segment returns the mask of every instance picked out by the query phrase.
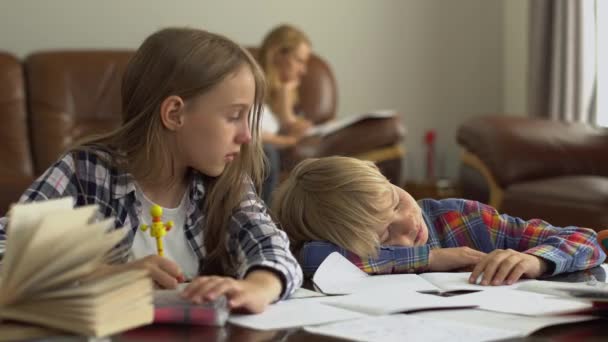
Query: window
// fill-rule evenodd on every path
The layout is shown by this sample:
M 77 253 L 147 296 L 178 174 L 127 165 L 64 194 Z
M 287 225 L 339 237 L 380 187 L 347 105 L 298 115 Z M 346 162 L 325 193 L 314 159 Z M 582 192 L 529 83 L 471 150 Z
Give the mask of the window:
M 597 124 L 603 126 L 608 127 L 608 1 L 596 1 L 596 34 L 597 68 L 597 88 L 596 111 Z

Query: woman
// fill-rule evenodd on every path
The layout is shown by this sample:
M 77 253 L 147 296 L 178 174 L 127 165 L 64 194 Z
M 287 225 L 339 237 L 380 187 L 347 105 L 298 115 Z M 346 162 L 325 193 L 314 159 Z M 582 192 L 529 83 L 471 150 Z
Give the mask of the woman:
M 259 53 L 259 60 L 267 80 L 267 94 L 262 121 L 262 138 L 265 152 L 270 162 L 271 169 L 263 187 L 263 196 L 267 203 L 270 193 L 276 184 L 280 170 L 280 162 L 278 150 L 295 145 L 305 132 L 311 126 L 311 122 L 297 115 L 294 110 L 298 100 L 298 89 L 300 82 L 306 71 L 311 52 L 311 44 L 309 39 L 301 30 L 289 25 L 281 25 L 270 31 L 263 40 Z

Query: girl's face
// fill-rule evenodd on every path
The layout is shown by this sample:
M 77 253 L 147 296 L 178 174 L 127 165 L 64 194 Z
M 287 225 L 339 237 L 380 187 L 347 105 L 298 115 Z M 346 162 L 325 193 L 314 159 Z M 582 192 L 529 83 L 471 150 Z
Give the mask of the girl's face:
M 184 111 L 182 115 L 183 123 L 177 135 L 177 148 L 178 160 L 186 166 L 197 170 L 206 175 L 214 177 L 219 176 L 224 170 L 227 164 L 233 161 L 239 155 L 242 145 L 250 142 L 252 138 L 249 123 L 249 114 L 254 104 L 255 94 L 255 82 L 254 77 L 249 67 L 244 65 L 228 76 L 208 92 L 192 99 L 184 107 Z
M 393 209 L 392 221 L 388 224 L 378 228 L 377 230 L 379 237 L 380 244 L 384 245 L 404 246 L 408 247 L 425 245 L 428 240 L 428 228 L 422 216 L 421 208 L 411 195 L 404 190 L 396 186 L 391 184 L 392 190 L 392 194 L 395 198 L 396 205 Z
M 292 51 L 283 52 L 278 55 L 276 60 L 276 64 L 281 82 L 288 83 L 292 82 L 299 83 L 306 72 L 307 68 L 307 64 L 311 53 L 311 49 L 309 45 L 303 42 L 298 45 L 298 47 Z

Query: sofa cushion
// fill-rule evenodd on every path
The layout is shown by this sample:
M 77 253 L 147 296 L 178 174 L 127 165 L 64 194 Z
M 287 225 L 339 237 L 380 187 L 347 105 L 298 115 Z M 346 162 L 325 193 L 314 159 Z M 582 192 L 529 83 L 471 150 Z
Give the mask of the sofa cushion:
M 15 202 L 33 179 L 34 174 L 32 161 L 30 152 L 31 148 L 27 126 L 27 120 L 25 87 L 22 67 L 20 61 L 10 54 L 0 52 L 0 117 L 2 121 L 0 128 L 0 137 L 2 137 L 2 147 L 0 151 L 0 216 L 4 215 L 10 203 Z
M 36 174 L 42 173 L 60 156 L 69 145 L 86 135 L 106 132 L 120 125 L 122 119 L 120 92 L 123 72 L 132 54 L 132 51 L 111 51 L 91 50 L 89 51 L 59 51 L 35 53 L 27 57 L 25 64 L 28 86 L 31 123 L 32 151 Z
M 524 117 L 504 116 L 474 117 L 460 126 L 457 133 L 457 140 L 459 144 L 479 158 L 489 169 L 501 187 L 506 187 L 514 183 L 542 178 L 585 174 L 603 176 L 608 176 L 608 163 L 604 162 L 606 151 L 608 147 L 608 129 L 595 127 L 590 125 Z
M 549 223 L 559 226 L 577 225 L 599 230 L 608 228 L 608 180 L 605 176 L 575 176 L 554 177 L 536 181 L 522 182 L 510 186 L 505 189 L 503 201 L 501 207 L 501 212 L 526 219 L 535 218 L 551 218 Z

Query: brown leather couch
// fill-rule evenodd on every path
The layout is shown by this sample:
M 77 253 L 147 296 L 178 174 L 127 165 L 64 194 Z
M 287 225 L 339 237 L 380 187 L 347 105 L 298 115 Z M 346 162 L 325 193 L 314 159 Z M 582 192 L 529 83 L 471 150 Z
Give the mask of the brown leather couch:
M 496 115 L 473 118 L 461 125 L 457 133 L 457 141 L 464 149 L 461 172 L 461 184 L 464 197 L 479 200 L 495 207 L 501 212 L 527 219 L 540 218 L 559 226 L 576 225 L 589 227 L 599 231 L 608 227 L 608 129 L 577 123 L 567 123 L 533 118 Z
M 120 125 L 120 85 L 123 71 L 133 51 L 73 50 L 69 51 L 50 51 L 31 54 L 22 61 L 9 54 L 0 53 L 0 114 L 4 120 L 0 130 L 0 215 L 4 214 L 10 203 L 15 202 L 31 182 L 49 167 L 73 141 L 88 134 L 107 131 Z M 403 130 L 399 119 L 366 120 L 323 139 L 309 137 L 294 148 L 283 151 L 286 170 L 303 158 L 325 156 L 337 154 L 357 156 L 377 162 L 381 169 L 394 183 L 399 184 L 401 180 L 401 163 L 404 153 L 402 148 Z M 320 123 L 335 117 L 337 98 L 336 83 L 329 67 L 319 56 L 312 56 L 307 75 L 303 80 L 300 93 L 301 105 L 296 109 L 315 122 Z

